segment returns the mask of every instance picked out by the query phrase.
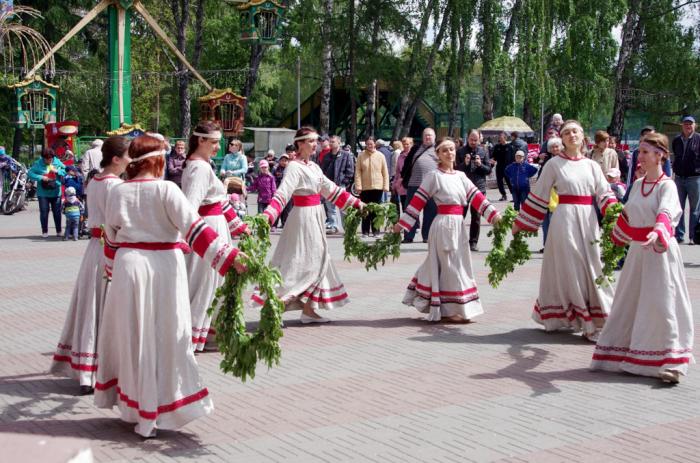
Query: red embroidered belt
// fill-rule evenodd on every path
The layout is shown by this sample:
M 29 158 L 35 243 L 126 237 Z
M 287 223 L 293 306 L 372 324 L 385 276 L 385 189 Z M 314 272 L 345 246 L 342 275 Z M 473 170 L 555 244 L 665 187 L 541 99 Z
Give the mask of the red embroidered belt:
M 223 215 L 223 209 L 220 202 L 202 206 L 198 209 L 198 213 L 201 217 L 210 216 L 214 216 Z
M 619 220 L 618 225 L 623 233 L 630 237 L 632 241 L 643 242 L 647 242 L 647 235 L 654 230 L 653 227 L 632 227 L 624 220 Z
M 316 194 L 317 195 L 293 195 L 292 198 L 294 206 L 299 207 L 305 207 L 316 206 L 321 204 L 320 195 Z
M 98 227 L 93 227 L 95 228 L 90 228 L 90 234 L 91 238 L 95 238 L 100 239 L 102 238 L 102 229 Z
M 180 249 L 183 250 L 183 244 L 185 243 L 179 242 L 175 243 L 157 242 L 126 242 L 122 243 L 118 243 L 115 247 L 124 248 L 159 251 Z
M 593 205 L 593 197 L 591 196 L 564 195 L 559 195 L 559 204 L 587 205 Z
M 464 210 L 463 206 L 460 205 L 445 204 L 437 206 L 437 210 L 438 214 L 443 215 L 462 215 Z

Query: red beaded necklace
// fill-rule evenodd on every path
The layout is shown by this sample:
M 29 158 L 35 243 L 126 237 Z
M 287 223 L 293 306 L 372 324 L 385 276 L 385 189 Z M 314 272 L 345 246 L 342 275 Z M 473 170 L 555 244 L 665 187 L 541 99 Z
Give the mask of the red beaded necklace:
M 656 185 L 664 178 L 665 174 L 663 172 L 659 177 L 658 179 L 653 182 L 647 182 L 645 177 L 643 180 L 641 188 L 641 193 L 643 197 L 646 197 L 650 195 L 653 191 Z M 645 194 L 644 188 L 647 183 L 651 183 L 652 185 L 651 189 L 646 193 Z

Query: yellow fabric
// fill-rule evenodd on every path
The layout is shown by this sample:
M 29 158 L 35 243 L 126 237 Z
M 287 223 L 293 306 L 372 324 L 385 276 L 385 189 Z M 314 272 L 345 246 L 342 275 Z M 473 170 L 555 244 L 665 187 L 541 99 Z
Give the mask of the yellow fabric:
M 366 149 L 358 157 L 356 163 L 355 186 L 358 191 L 378 190 L 389 191 L 389 177 L 385 157 L 381 152 L 377 151 L 370 153 Z
M 551 212 L 555 212 L 554 211 L 558 205 L 559 201 L 559 197 L 555 189 L 553 187 L 550 191 L 550 195 L 548 207 L 550 211 Z

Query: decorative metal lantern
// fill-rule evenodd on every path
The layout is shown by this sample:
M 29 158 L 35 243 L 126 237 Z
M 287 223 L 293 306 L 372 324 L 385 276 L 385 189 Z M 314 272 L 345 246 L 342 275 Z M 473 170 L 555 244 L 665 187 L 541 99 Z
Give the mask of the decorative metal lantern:
M 210 93 L 198 99 L 200 103 L 200 121 L 212 121 L 219 125 L 226 136 L 238 136 L 243 132 L 244 115 L 244 111 L 246 103 L 246 98 L 236 94 L 229 88 L 221 90 L 215 89 Z
M 254 41 L 260 44 L 267 45 L 271 45 L 276 44 L 281 35 L 285 23 L 284 19 L 287 9 L 287 0 L 254 0 L 245 3 L 237 7 L 240 11 L 241 33 L 240 37 L 242 41 Z
M 9 86 L 15 90 L 17 106 L 17 118 L 16 123 L 21 128 L 44 128 L 45 124 L 56 122 L 56 117 L 57 95 L 59 86 L 52 84 L 46 82 L 36 75 L 32 78 Z

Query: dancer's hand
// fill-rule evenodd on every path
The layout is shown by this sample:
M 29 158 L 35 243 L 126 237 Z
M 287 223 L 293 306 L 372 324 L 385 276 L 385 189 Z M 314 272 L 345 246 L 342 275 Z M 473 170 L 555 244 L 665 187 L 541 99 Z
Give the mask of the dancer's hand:
M 647 247 L 645 248 L 653 247 L 656 242 L 657 242 L 659 237 L 658 232 L 654 231 L 652 231 L 646 236 L 647 240 L 647 241 L 643 242 L 641 246 Z
M 366 207 L 366 203 L 359 201 L 357 208 L 361 211 Z
M 394 225 L 392 230 L 393 230 L 394 233 L 400 233 L 402 230 L 403 229 L 400 224 L 399 225 L 398 223 Z
M 247 255 L 243 252 L 239 251 L 235 258 L 234 263 L 233 261 L 233 266 L 237 273 L 241 274 L 247 270 L 246 266 L 243 262 L 243 260 L 247 258 Z
M 521 231 L 522 231 L 522 229 L 517 223 L 513 223 L 512 230 L 512 235 L 514 236 Z
M 502 219 L 502 218 L 501 214 L 497 212 L 495 217 L 492 220 L 492 226 L 496 226 Z

